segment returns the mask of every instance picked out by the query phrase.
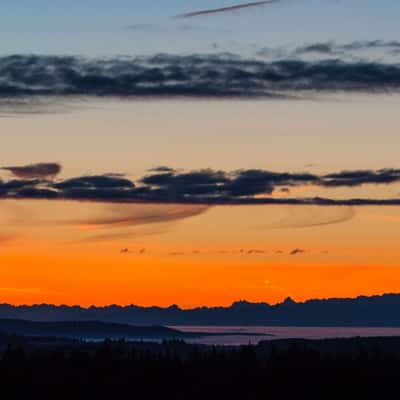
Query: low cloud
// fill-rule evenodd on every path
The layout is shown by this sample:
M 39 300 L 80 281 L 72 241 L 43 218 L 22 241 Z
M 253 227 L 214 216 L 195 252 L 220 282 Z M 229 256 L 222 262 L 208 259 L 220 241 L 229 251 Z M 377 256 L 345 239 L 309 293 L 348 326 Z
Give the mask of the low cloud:
M 400 205 L 400 198 L 388 199 L 355 198 L 333 199 L 318 197 L 309 198 L 295 197 L 283 197 L 281 190 L 296 187 L 331 188 L 344 187 L 349 189 L 366 185 L 388 185 L 400 182 L 400 170 L 394 169 L 343 171 L 324 175 L 319 175 L 306 172 L 276 172 L 258 169 L 240 170 L 228 172 L 219 170 L 205 169 L 190 171 L 179 171 L 165 166 L 152 171 L 135 182 L 120 174 L 88 175 L 64 180 L 28 179 L 14 179 L 0 182 L 0 199 L 55 199 L 117 203 L 191 204 L 201 206 L 233 204 L 247 204 L 338 205 Z M 108 220 L 97 220 L 97 224 L 123 225 L 148 223 L 158 219 L 158 215 L 130 216 L 125 214 L 116 216 Z M 177 215 L 173 214 L 161 216 L 166 221 L 175 219 Z M 201 207 L 194 210 L 195 214 L 204 211 Z M 275 192 L 281 193 L 279 197 L 270 196 Z M 178 211 L 179 220 L 185 216 Z M 330 223 L 328 219 L 317 223 Z
M 325 175 L 322 184 L 328 187 L 350 187 L 359 186 L 365 184 L 388 184 L 395 183 L 400 181 L 400 169 L 382 169 L 377 171 L 367 170 L 344 171 L 342 172 Z
M 36 179 L 34 178 L 43 179 L 52 179 L 60 173 L 62 169 L 61 165 L 57 163 L 39 163 L 22 166 L 9 166 L 1 167 L 0 169 L 7 171 L 14 175 L 16 177 L 24 179 Z

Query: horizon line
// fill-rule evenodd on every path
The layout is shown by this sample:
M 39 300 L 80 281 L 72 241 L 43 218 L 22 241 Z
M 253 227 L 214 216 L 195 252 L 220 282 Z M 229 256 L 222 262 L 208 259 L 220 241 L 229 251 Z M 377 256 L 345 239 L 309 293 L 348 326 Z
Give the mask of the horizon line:
M 114 307 L 125 308 L 134 307 L 150 309 L 151 308 L 158 308 L 162 309 L 177 308 L 183 311 L 189 311 L 204 308 L 212 309 L 215 308 L 230 308 L 236 304 L 245 303 L 252 305 L 260 305 L 277 306 L 289 301 L 299 305 L 314 301 L 350 300 L 356 300 L 362 298 L 372 299 L 373 298 L 379 298 L 387 296 L 400 296 L 400 292 L 397 293 L 393 292 L 370 295 L 360 295 L 353 297 L 326 297 L 310 298 L 300 301 L 296 301 L 293 297 L 289 296 L 282 300 L 274 303 L 270 303 L 266 301 L 254 301 L 254 302 L 243 299 L 237 300 L 227 305 L 202 305 L 186 307 L 173 303 L 165 306 L 155 305 L 140 305 L 132 303 L 128 304 L 120 304 L 110 303 L 103 305 L 92 304 L 87 306 L 86 305 L 58 303 L 60 304 L 42 303 L 22 304 L 0 303 L 0 307 L 8 306 L 10 307 L 19 308 L 30 307 L 30 308 L 47 306 L 59 308 L 63 307 L 74 308 L 79 308 L 85 310 L 89 310 L 92 308 L 109 308 Z

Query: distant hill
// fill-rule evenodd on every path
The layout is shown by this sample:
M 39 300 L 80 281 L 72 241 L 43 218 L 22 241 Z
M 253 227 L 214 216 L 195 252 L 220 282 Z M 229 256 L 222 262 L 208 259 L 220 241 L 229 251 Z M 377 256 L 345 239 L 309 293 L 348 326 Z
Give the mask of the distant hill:
M 251 303 L 244 301 L 237 302 L 228 307 L 204 307 L 184 310 L 175 305 L 166 308 L 156 307 L 142 307 L 133 305 L 124 307 L 115 305 L 104 307 L 89 307 L 89 308 L 47 305 L 22 306 L 18 307 L 6 304 L 0 305 L 0 318 L 7 319 L 21 319 L 35 321 L 98 321 L 123 324 L 138 325 L 160 325 L 181 326 L 185 325 L 238 326 L 297 326 L 390 327 L 400 327 L 400 294 L 385 294 L 387 295 L 367 297 L 363 296 L 352 299 L 341 299 L 311 300 L 299 303 L 289 298 L 280 304 L 272 305 L 265 303 Z
M 124 338 L 129 339 L 159 339 L 183 338 L 191 336 L 178 330 L 159 326 L 136 326 L 96 321 L 58 322 L 42 322 L 12 319 L 0 319 L 0 332 L 22 336 L 38 336 L 65 337 L 79 339 L 77 338 L 103 339 L 105 338 L 116 339 Z

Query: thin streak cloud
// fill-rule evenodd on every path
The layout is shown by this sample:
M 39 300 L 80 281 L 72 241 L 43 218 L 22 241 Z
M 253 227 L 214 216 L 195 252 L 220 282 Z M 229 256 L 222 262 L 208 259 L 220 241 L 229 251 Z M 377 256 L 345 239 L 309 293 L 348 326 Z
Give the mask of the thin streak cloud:
M 265 228 L 276 229 L 308 228 L 343 223 L 352 220 L 356 214 L 354 208 L 350 206 L 341 206 L 337 207 L 311 207 L 297 208 L 294 210 L 289 208 L 287 216 L 272 224 L 265 226 Z
M 193 206 L 189 205 L 166 206 L 152 207 L 151 209 L 134 207 L 136 209 L 125 208 L 121 210 L 121 207 L 113 207 L 105 212 L 111 214 L 109 217 L 99 217 L 99 218 L 75 221 L 74 224 L 89 230 L 93 230 L 107 228 L 115 228 L 146 225 L 168 223 L 181 220 L 186 219 L 200 215 L 206 212 L 209 208 L 208 206 L 198 205 Z
M 195 11 L 177 15 L 176 18 L 188 18 L 204 16 L 215 14 L 231 12 L 243 9 L 266 5 L 278 2 L 280 0 L 269 0 L 265 1 L 261 1 L 245 3 L 220 8 L 203 10 Z

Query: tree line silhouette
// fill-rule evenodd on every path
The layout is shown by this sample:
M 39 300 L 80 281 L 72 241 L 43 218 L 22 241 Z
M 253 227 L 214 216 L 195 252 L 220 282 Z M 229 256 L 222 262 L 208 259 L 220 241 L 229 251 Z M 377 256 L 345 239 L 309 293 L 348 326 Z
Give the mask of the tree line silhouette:
M 368 399 L 385 398 L 385 393 L 396 393 L 400 376 L 400 353 L 388 352 L 378 346 L 371 348 L 363 347 L 361 338 L 356 350 L 331 352 L 317 350 L 304 343 L 295 342 L 286 346 L 268 345 L 268 351 L 259 346 L 247 346 L 223 348 L 189 345 L 179 341 L 165 342 L 154 346 L 107 341 L 98 345 L 70 347 L 41 347 L 27 348 L 19 343 L 9 343 L 0 357 L 0 387 L 13 391 L 15 398 L 24 398 L 38 392 L 42 398 L 48 395 L 53 399 L 76 398 L 109 398 L 116 395 L 131 399 L 293 399 L 337 399 L 341 398 Z

